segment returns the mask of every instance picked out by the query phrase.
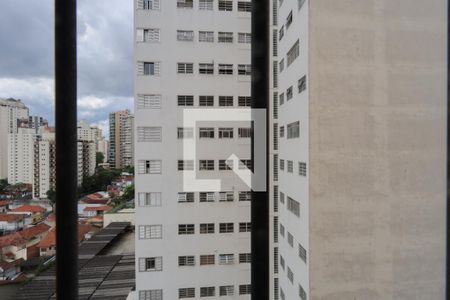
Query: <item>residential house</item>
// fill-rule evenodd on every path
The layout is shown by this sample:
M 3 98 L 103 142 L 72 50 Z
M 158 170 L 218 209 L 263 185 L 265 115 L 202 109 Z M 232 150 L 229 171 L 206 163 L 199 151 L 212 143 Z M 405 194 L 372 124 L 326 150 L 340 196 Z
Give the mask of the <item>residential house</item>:
M 20 264 L 25 260 L 21 259 L 16 260 L 11 262 L 8 262 L 4 261 L 0 262 L 0 280 L 10 280 L 16 277 L 20 272 Z
M 37 246 L 39 248 L 40 256 L 52 256 L 56 254 L 56 229 L 54 226 L 49 232 L 41 241 Z M 91 226 L 87 225 L 79 224 L 78 227 L 78 241 L 81 242 L 86 239 L 85 238 L 86 234 L 91 230 Z
M 0 213 L 5 213 L 9 208 L 9 201 L 0 201 Z
M 30 217 L 29 219 L 29 223 L 24 224 L 26 225 L 35 224 L 43 220 L 45 216 L 46 209 L 38 205 L 24 205 L 11 210 L 6 213 L 11 214 L 25 214 Z
M 28 215 L 22 214 L 9 214 L 1 213 L 0 216 L 0 234 L 4 234 L 17 231 L 23 229 L 25 226 L 25 220 L 27 216 Z

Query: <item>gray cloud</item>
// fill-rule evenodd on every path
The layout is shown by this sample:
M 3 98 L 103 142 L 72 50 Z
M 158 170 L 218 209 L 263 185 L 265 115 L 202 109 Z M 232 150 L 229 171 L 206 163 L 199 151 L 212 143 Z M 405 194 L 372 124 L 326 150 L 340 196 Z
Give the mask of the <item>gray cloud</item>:
M 133 25 L 133 2 L 121 0 L 79 0 L 78 6 L 78 79 L 79 117 L 91 122 L 104 125 L 110 111 L 132 107 L 133 67 L 132 53 Z M 33 0 L 25 1 L 5 0 L 0 2 L 0 71 L 0 97 L 20 97 L 30 108 L 32 113 L 41 115 L 53 122 L 53 45 L 53 0 Z

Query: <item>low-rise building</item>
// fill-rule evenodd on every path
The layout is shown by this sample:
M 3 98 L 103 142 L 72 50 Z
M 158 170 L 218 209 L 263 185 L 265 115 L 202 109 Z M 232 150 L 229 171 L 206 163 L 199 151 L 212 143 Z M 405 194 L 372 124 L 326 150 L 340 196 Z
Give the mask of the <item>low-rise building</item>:
M 40 256 L 52 256 L 56 254 L 56 229 L 54 226 L 49 232 L 39 243 L 37 246 L 39 248 Z M 78 224 L 78 241 L 81 242 L 86 239 L 86 234 L 91 231 L 91 226 L 82 224 Z
M 35 224 L 43 220 L 45 216 L 46 209 L 38 205 L 23 205 L 11 210 L 12 211 L 6 212 L 9 214 L 24 214 L 28 216 L 29 217 L 25 225 Z
M 106 205 L 102 206 L 90 207 L 86 207 L 84 210 L 84 216 L 89 217 L 94 217 L 99 215 L 103 215 L 104 213 L 113 209 L 113 207 Z
M 25 226 L 26 219 L 27 215 L 23 214 L 6 214 L 2 213 L 1 215 L 0 213 L 0 233 L 4 234 L 17 231 L 23 229 Z

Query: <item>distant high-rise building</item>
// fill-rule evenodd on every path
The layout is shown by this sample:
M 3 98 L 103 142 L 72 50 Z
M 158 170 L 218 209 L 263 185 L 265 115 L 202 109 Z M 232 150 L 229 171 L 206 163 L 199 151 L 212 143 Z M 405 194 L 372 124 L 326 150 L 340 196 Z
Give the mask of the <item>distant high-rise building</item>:
M 19 127 L 16 133 L 10 133 L 8 136 L 8 182 L 11 184 L 24 183 L 29 184 L 33 184 L 34 168 L 34 158 L 35 143 L 39 137 L 34 128 L 23 127 Z
M 95 142 L 93 141 L 80 140 L 77 142 L 78 150 L 78 184 L 81 185 L 83 181 L 83 178 L 91 176 L 95 173 L 96 161 L 96 149 Z
M 54 128 L 45 128 L 42 132 L 41 137 L 34 143 L 34 170 L 33 197 L 38 198 L 47 198 L 47 191 L 55 189 L 55 166 L 56 162 L 55 141 L 55 137 Z
M 134 117 L 129 110 L 124 110 L 110 113 L 109 118 L 110 133 L 108 161 L 111 165 L 111 167 L 120 168 L 134 165 L 134 132 L 133 127 L 134 121 Z
M 102 130 L 96 126 L 92 126 L 84 121 L 80 121 L 78 125 L 77 132 L 79 141 L 89 141 L 94 142 L 95 147 L 94 152 L 101 152 L 104 156 L 106 161 L 108 153 L 108 143 L 105 139 L 103 135 Z
M 0 98 L 0 179 L 8 178 L 8 135 L 11 133 L 17 133 L 18 123 L 18 119 L 28 119 L 29 109 L 19 100 L 10 98 L 6 99 Z

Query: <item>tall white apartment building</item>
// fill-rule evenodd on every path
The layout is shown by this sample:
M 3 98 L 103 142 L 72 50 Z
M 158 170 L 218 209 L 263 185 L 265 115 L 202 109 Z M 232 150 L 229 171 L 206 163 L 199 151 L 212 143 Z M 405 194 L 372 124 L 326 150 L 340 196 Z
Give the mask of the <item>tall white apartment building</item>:
M 250 1 L 196 0 L 161 1 L 157 0 L 135 0 L 135 57 L 136 199 L 136 288 L 138 299 L 200 299 L 204 297 L 230 299 L 250 299 L 250 188 L 234 174 L 233 169 L 251 167 L 250 152 L 251 130 L 249 121 L 221 121 L 213 115 L 230 115 L 230 109 L 248 109 L 250 105 Z M 197 185 L 195 178 L 199 180 L 221 180 L 220 188 Z M 195 140 L 196 151 L 187 155 L 183 154 L 184 144 Z M 204 119 L 191 126 L 183 125 L 188 115 Z M 241 161 L 228 159 L 234 153 Z
M 17 133 L 18 123 L 18 119 L 28 119 L 28 108 L 19 100 L 14 99 L 10 98 L 6 99 L 0 98 L 0 179 L 7 178 L 8 174 L 8 135 L 11 133 Z
M 55 137 L 54 128 L 45 128 L 42 132 L 41 138 L 35 142 L 34 157 L 34 174 L 33 193 L 33 197 L 38 198 L 46 198 L 47 191 L 55 188 L 55 165 L 56 161 L 55 142 Z
M 274 228 L 275 267 L 271 297 L 282 300 L 309 299 L 445 299 L 446 209 L 446 134 L 447 60 L 446 56 L 447 34 L 447 1 L 397 1 L 385 0 L 373 1 L 286 0 L 274 2 L 273 8 L 278 20 L 278 47 L 274 73 L 278 79 L 278 101 L 273 97 L 272 113 L 278 112 L 273 118 L 272 147 L 273 170 L 272 201 L 278 212 Z
M 29 184 L 33 184 L 34 168 L 34 153 L 35 143 L 38 138 L 35 128 L 19 127 L 16 133 L 10 133 L 8 136 L 8 182 L 11 184 L 24 183 Z
M 78 173 L 78 185 L 81 185 L 83 181 L 83 178 L 88 177 L 94 175 L 96 166 L 96 148 L 95 141 L 77 140 L 77 160 L 78 165 L 77 169 Z
M 110 137 L 109 141 L 108 162 L 115 168 L 121 168 L 127 166 L 132 166 L 134 163 L 134 117 L 129 110 L 124 110 L 115 112 L 109 114 L 109 133 Z

